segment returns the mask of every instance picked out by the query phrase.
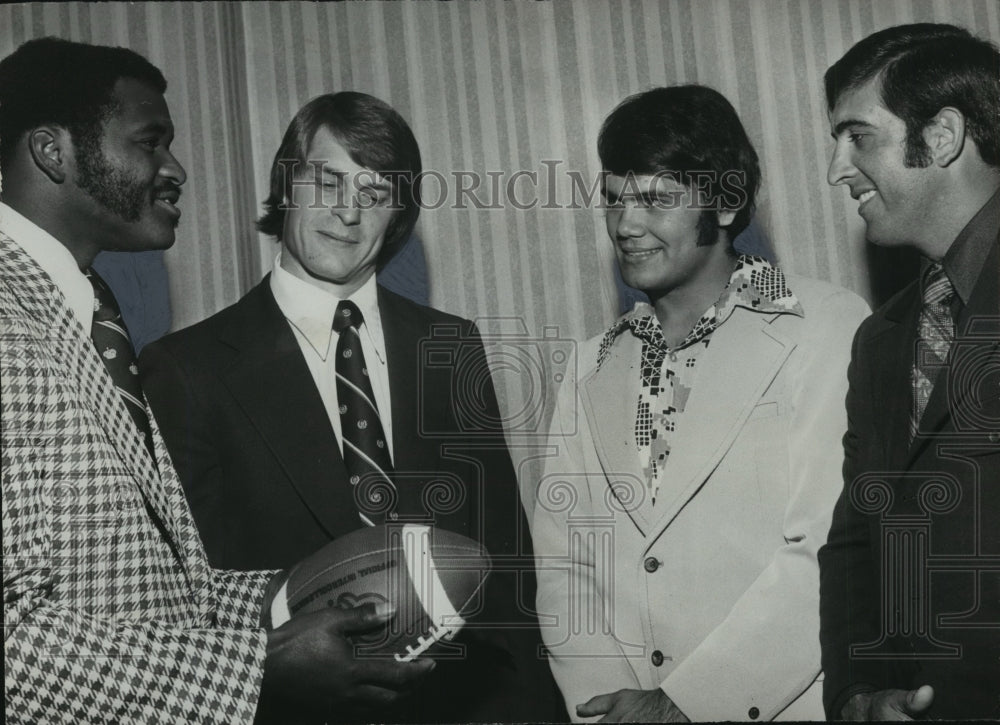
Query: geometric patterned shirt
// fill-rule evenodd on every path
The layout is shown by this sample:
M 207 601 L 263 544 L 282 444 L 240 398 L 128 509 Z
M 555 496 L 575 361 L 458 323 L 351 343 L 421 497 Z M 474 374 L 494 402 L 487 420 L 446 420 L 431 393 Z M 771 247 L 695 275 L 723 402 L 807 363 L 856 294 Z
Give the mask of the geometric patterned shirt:
M 706 310 L 682 342 L 672 349 L 667 345 L 652 306 L 638 301 L 631 311 L 617 320 L 604 336 L 598 352 L 598 368 L 606 360 L 616 339 L 627 331 L 642 342 L 640 372 L 641 382 L 634 429 L 637 455 L 646 480 L 647 492 L 654 504 L 661 477 L 670 453 L 677 426 L 681 423 L 688 398 L 694 385 L 699 362 L 712 339 L 712 335 L 732 314 L 737 306 L 763 313 L 790 313 L 803 316 L 802 308 L 786 284 L 783 273 L 763 258 L 739 255 L 730 279 L 717 301 Z

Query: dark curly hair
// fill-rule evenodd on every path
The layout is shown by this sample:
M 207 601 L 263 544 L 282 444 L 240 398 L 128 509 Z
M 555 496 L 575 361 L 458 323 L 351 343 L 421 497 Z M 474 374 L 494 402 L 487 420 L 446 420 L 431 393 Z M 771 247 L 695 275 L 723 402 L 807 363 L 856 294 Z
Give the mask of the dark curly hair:
M 620 176 L 669 174 L 684 185 L 705 191 L 713 202 L 733 202 L 733 206 L 721 205 L 737 212 L 733 222 L 726 230 L 730 241 L 748 226 L 753 215 L 761 177 L 758 157 L 734 108 L 722 94 L 706 86 L 692 84 L 657 88 L 630 96 L 620 103 L 603 123 L 598 140 L 598 151 L 604 171 Z
M 967 129 L 985 163 L 1000 168 L 1000 52 L 994 44 L 974 36 L 963 28 L 945 24 L 920 23 L 891 27 L 875 33 L 858 42 L 825 73 L 824 80 L 828 108 L 832 111 L 841 96 L 877 77 L 880 81 L 880 97 L 886 108 L 905 123 L 907 131 L 905 163 L 910 166 L 925 166 L 930 163 L 929 150 L 923 137 L 923 131 L 934 116 L 944 107 L 954 107 L 964 115 Z
M 0 169 L 14 157 L 17 147 L 27 132 L 44 124 L 58 125 L 68 130 L 75 143 L 84 151 L 98 148 L 104 121 L 112 115 L 117 107 L 113 89 L 120 78 L 132 78 L 147 84 L 162 94 L 168 85 L 160 70 L 139 54 L 126 48 L 90 45 L 52 37 L 46 37 L 26 42 L 0 62 Z

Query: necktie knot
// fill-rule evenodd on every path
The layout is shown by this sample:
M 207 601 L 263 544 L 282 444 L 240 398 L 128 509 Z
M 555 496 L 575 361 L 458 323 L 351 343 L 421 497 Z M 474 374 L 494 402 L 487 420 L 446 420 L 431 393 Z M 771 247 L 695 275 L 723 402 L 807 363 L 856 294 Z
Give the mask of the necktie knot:
M 120 309 L 114 296 L 110 289 L 100 276 L 91 267 L 85 271 L 85 275 L 91 284 L 94 291 L 93 321 L 98 322 L 115 322 L 121 319 Z
M 935 263 L 927 270 L 924 282 L 922 295 L 923 303 L 928 306 L 941 305 L 949 305 L 954 294 L 954 290 L 947 276 L 943 267 L 940 263 Z
M 662 334 L 662 328 L 657 318 L 651 314 L 634 317 L 629 319 L 629 325 L 634 335 L 650 345 L 656 350 L 666 352 L 669 348 Z
M 339 333 L 351 326 L 359 328 L 363 321 L 362 313 L 354 303 L 348 300 L 341 300 L 337 306 L 333 322 L 333 329 Z

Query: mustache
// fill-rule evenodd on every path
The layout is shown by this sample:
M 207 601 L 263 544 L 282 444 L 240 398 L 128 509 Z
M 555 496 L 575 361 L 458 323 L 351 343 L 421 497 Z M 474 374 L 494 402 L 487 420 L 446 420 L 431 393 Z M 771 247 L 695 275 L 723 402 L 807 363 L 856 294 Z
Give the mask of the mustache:
M 179 199 L 182 194 L 182 187 L 173 181 L 167 181 L 154 187 L 154 196 L 158 197 L 162 195 L 172 195 Z

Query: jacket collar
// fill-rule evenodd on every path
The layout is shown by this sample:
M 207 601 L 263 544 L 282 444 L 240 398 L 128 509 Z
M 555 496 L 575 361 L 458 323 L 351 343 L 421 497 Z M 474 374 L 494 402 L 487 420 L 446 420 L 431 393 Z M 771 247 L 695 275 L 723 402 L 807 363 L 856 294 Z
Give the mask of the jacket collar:
M 720 326 L 739 308 L 765 315 L 791 314 L 804 317 L 804 312 L 798 300 L 788 286 L 784 272 L 763 258 L 747 255 L 739 255 L 727 284 L 714 304 L 708 308 L 679 347 L 686 347 Z M 655 334 L 659 325 L 652 306 L 648 302 L 640 301 L 634 305 L 633 309 L 618 319 L 605 334 L 598 353 L 598 367 L 606 360 L 608 353 L 618 336 L 628 329 L 635 335 L 647 339 L 649 329 Z
M 640 340 L 632 335 L 624 335 L 602 350 L 603 363 L 581 381 L 581 398 L 594 443 L 612 494 L 640 531 L 647 536 L 662 530 L 698 490 L 732 444 L 753 409 L 796 345 L 772 326 L 774 314 L 755 314 L 741 307 L 733 312 L 731 321 L 714 332 L 712 342 L 700 365 L 698 385 L 694 385 L 661 481 L 673 481 L 668 492 L 662 484 L 655 508 L 645 496 L 646 486 L 635 443 L 634 426 L 639 386 Z M 731 374 L 734 361 L 739 361 L 740 375 Z

